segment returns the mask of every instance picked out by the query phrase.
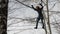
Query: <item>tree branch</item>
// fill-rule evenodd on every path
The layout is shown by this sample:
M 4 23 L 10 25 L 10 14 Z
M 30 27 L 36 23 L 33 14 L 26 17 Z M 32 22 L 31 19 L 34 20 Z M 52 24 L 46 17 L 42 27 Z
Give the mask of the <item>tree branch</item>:
M 33 8 L 17 0 L 16 1 L 27 7 L 31 8 Z

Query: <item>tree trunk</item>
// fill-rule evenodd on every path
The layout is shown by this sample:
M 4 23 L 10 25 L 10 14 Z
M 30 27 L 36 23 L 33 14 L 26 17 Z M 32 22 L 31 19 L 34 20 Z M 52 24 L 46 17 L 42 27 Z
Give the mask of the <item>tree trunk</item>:
M 7 16 L 8 12 L 6 11 L 8 11 L 7 7 L 8 9 L 8 0 L 0 0 L 0 34 L 7 34 Z

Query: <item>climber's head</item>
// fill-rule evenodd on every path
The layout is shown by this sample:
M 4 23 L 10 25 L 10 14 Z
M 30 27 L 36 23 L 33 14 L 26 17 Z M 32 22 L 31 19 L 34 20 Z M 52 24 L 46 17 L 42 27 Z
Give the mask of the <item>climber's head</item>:
M 36 9 L 40 9 L 40 7 L 38 6 L 36 6 Z

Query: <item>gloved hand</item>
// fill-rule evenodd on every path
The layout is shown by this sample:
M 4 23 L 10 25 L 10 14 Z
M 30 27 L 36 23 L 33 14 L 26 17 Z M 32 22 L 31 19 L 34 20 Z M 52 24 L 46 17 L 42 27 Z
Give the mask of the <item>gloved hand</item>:
M 41 2 L 39 5 L 43 6 L 42 5 Z
M 31 5 L 32 7 L 34 6 L 32 5 Z

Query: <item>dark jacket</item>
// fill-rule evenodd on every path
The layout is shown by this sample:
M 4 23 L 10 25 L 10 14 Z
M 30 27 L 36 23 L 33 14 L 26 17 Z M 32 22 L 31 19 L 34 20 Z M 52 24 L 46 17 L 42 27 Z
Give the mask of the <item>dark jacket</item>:
M 32 4 L 32 8 L 38 12 L 39 17 L 43 17 L 42 10 L 43 10 L 43 6 L 41 4 L 42 7 L 37 10 L 37 9 L 33 7 L 33 6 Z

